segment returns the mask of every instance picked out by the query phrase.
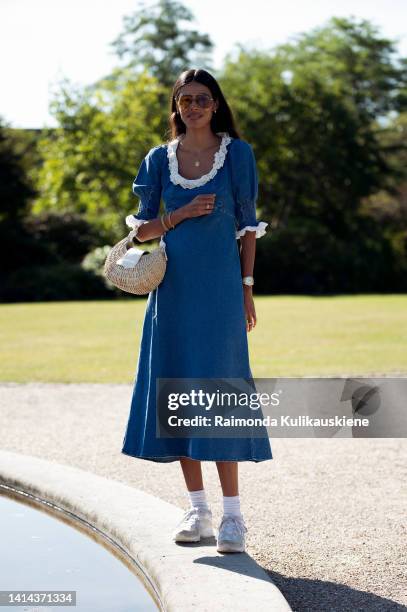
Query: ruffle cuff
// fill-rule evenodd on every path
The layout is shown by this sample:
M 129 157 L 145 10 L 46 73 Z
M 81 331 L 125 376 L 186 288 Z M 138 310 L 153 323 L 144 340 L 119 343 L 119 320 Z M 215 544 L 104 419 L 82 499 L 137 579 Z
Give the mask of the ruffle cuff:
M 131 228 L 135 230 L 134 237 L 137 237 L 137 231 L 140 226 L 150 220 L 143 219 L 139 219 L 133 215 L 128 215 L 125 219 L 126 225 Z M 164 239 L 164 235 L 161 235 L 159 245 L 163 247 L 166 260 L 168 260 L 166 249 L 166 244 Z M 132 256 L 130 254 L 130 261 L 134 261 L 137 263 L 137 256 L 132 260 Z M 129 266 L 124 267 L 133 267 L 133 265 Z
M 138 229 L 142 224 L 147 222 L 149 220 L 139 219 L 133 215 L 127 215 L 125 221 L 127 226 L 135 230 L 134 236 L 137 236 L 137 231 Z
M 246 226 L 236 232 L 236 239 L 240 238 L 242 236 L 247 232 L 245 231 L 255 231 L 256 233 L 256 239 L 257 239 L 263 236 L 266 232 L 266 228 L 268 224 L 269 223 L 265 222 L 260 221 L 257 226 Z

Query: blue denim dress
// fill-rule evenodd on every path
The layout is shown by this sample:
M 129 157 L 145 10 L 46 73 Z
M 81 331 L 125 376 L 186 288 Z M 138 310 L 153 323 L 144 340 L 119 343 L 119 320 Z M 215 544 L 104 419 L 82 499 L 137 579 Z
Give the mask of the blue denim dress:
M 219 132 L 222 141 L 211 171 L 198 179 L 186 179 L 179 174 L 176 153 L 178 139 L 152 148 L 142 162 L 133 184 L 133 191 L 140 199 L 138 213 L 125 218 L 131 228 L 158 216 L 161 197 L 167 213 L 183 206 L 199 194 L 216 193 L 214 208 L 211 213 L 182 221 L 161 238 L 167 253 L 167 269 L 162 283 L 148 295 L 129 417 L 121 452 L 134 457 L 160 462 L 171 462 L 183 457 L 206 461 L 261 461 L 273 458 L 268 436 L 244 438 L 156 438 L 156 378 L 251 378 L 240 262 L 237 238 L 247 231 L 256 231 L 256 237 L 263 236 L 267 224 L 256 219 L 256 203 L 258 191 L 257 167 L 252 148 L 246 141 L 231 137 L 225 132 Z

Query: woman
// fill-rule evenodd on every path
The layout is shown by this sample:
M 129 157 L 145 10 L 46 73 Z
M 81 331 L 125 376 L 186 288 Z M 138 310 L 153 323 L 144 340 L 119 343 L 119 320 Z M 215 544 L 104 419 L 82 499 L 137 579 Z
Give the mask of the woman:
M 137 229 L 137 240 L 141 242 L 160 237 L 167 253 L 167 269 L 162 283 L 148 295 L 132 402 L 122 452 L 131 456 L 159 462 L 180 461 L 191 505 L 172 535 L 175 541 L 194 542 L 213 534 L 212 514 L 207 502 L 202 478 L 201 461 L 216 461 L 223 494 L 223 514 L 217 537 L 217 551 L 222 552 L 244 552 L 247 529 L 241 512 L 238 485 L 238 461 L 262 461 L 273 458 L 267 434 L 261 438 L 172 438 L 156 437 L 156 378 L 251 378 L 247 334 L 257 325 L 252 290 L 256 239 L 264 235 L 267 223 L 257 221 L 255 208 L 258 190 L 256 162 L 251 146 L 238 136 L 231 111 L 216 80 L 207 71 L 191 69 L 181 73 L 174 86 L 171 99 L 171 140 L 150 150 L 142 162 L 133 184 L 133 192 L 140 197 L 138 214 L 126 217 L 127 226 Z M 161 196 L 164 200 L 166 215 L 158 218 Z

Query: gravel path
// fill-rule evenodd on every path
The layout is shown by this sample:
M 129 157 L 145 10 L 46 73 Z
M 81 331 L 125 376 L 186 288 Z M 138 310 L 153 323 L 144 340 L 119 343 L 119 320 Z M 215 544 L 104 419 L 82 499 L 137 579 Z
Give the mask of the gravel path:
M 271 439 L 274 460 L 261 463 L 244 462 L 239 464 L 242 509 L 249 531 L 247 535 L 247 552 L 263 566 L 288 600 L 294 611 L 407 610 L 406 567 L 406 524 L 407 442 L 400 439 L 344 439 Z M 126 456 L 120 452 L 131 401 L 132 385 L 96 384 L 1 383 L 0 402 L 3 449 L 33 455 L 76 467 L 129 484 L 181 507 L 188 507 L 186 491 L 179 463 L 159 464 Z M 217 524 L 221 517 L 222 496 L 215 463 L 203 462 L 205 487 Z

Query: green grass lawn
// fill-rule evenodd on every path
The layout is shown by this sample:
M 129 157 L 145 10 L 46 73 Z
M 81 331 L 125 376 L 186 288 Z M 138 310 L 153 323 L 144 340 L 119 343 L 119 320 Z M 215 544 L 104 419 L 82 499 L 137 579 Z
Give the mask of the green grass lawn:
M 255 377 L 314 376 L 333 376 L 350 373 L 360 375 L 407 372 L 407 295 L 362 295 L 331 297 L 275 296 L 254 296 L 258 321 L 256 328 L 248 334 L 252 370 Z M 55 382 L 97 382 L 130 383 L 134 378 L 146 301 L 146 298 L 112 301 L 90 301 L 7 304 L 0 305 L 1 334 L 0 355 L 0 380 L 22 382 L 34 381 Z

